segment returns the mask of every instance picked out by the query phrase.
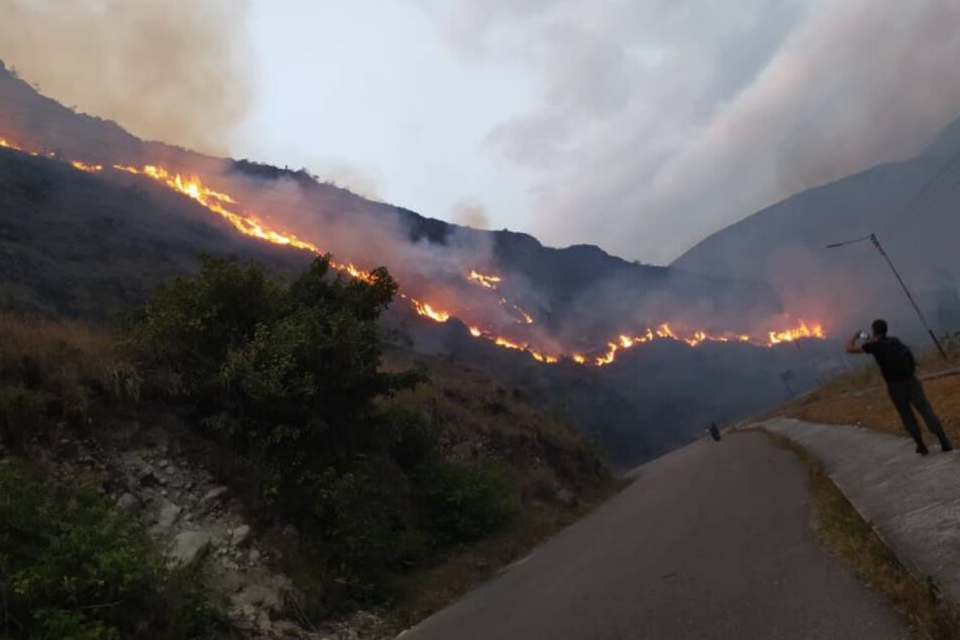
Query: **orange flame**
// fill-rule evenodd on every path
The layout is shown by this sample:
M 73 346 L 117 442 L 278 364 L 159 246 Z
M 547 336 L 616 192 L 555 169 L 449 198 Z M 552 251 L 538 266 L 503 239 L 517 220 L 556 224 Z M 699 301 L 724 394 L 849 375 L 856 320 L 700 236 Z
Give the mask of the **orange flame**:
M 243 213 L 227 208 L 231 206 L 243 211 L 230 195 L 207 187 L 199 177 L 173 173 L 158 165 L 131 166 L 115 164 L 114 169 L 131 174 L 146 176 L 192 199 L 225 219 L 241 233 L 279 245 L 289 246 L 319 254 L 323 253 L 318 246 L 293 234 L 272 229 L 252 212 Z M 637 336 L 620 335 L 616 341 L 608 342 L 605 352 L 591 358 L 576 352 L 569 355 L 569 359 L 576 364 L 604 366 L 614 362 L 619 352 L 656 339 L 681 341 L 694 348 L 705 342 L 721 342 L 736 341 L 768 347 L 805 338 L 823 339 L 826 335 L 820 324 L 802 322 L 795 328 L 768 332 L 767 340 L 761 343 L 744 334 L 711 335 L 703 331 L 695 331 L 683 337 L 678 336 L 669 323 L 664 323 Z M 469 334 L 475 338 L 487 340 L 502 348 L 524 352 L 539 363 L 552 364 L 559 362 L 563 356 L 545 354 L 531 348 L 529 344 L 493 334 L 476 326 L 469 326 Z M 399 297 L 408 300 L 419 315 L 439 323 L 447 322 L 453 314 L 399 292 Z M 331 267 L 360 280 L 372 283 L 377 280 L 374 276 L 350 263 L 331 262 Z M 483 274 L 471 269 L 467 280 L 494 291 L 502 280 L 500 276 Z M 102 172 L 102 165 L 92 165 L 73 159 L 70 164 L 78 170 L 89 172 Z M 0 137 L 0 147 L 38 156 L 38 152 L 26 151 L 8 139 Z M 522 318 L 523 324 L 533 324 L 533 318 L 517 305 L 510 305 Z M 499 298 L 500 305 L 509 305 L 506 298 Z M 45 152 L 44 156 L 57 157 L 53 152 Z
M 531 315 L 526 312 L 521 308 L 517 305 L 513 305 L 514 310 L 516 310 L 521 316 L 523 320 L 523 323 L 529 325 L 534 323 L 534 320 Z
M 75 168 L 82 171 L 90 173 L 94 173 L 99 172 L 103 170 L 103 166 L 98 164 L 99 165 L 89 165 L 83 162 L 76 160 L 71 161 L 71 165 Z
M 475 270 L 471 270 L 468 276 L 468 280 L 488 289 L 495 290 L 502 280 L 499 276 L 483 274 Z
M 445 323 L 451 318 L 450 314 L 441 310 L 436 310 L 429 304 L 421 302 L 412 298 L 410 300 L 414 307 L 417 313 L 433 320 L 439 323 Z
M 811 328 L 805 322 L 801 321 L 800 325 L 795 328 L 782 331 L 770 331 L 768 334 L 770 345 L 774 345 L 784 342 L 791 342 L 803 338 L 825 338 L 824 330 L 820 324 L 814 324 Z

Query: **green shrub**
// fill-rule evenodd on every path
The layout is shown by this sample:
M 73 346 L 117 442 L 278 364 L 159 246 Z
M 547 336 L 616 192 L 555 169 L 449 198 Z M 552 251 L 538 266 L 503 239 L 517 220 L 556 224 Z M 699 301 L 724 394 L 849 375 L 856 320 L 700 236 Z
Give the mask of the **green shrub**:
M 469 465 L 464 465 L 446 462 L 440 463 L 432 486 L 427 489 L 428 510 L 433 530 L 446 542 L 470 542 L 494 531 L 511 521 L 519 512 L 520 504 L 519 497 L 506 469 L 502 464 L 492 461 L 482 461 Z
M 366 280 L 348 280 L 331 271 L 328 258 L 319 258 L 301 275 L 289 284 L 270 278 L 260 265 L 205 258 L 198 276 L 179 278 L 160 288 L 143 308 L 127 317 L 126 338 L 138 358 L 140 370 L 149 372 L 154 391 L 181 402 L 194 413 L 199 432 L 222 443 L 245 467 L 238 492 L 252 502 L 248 507 L 295 523 L 324 545 L 323 560 L 350 597 L 365 597 L 377 590 L 378 582 L 422 552 L 423 544 L 407 503 L 406 479 L 390 456 L 391 428 L 377 411 L 376 399 L 416 383 L 420 375 L 411 372 L 389 373 L 380 369 L 384 340 L 378 321 L 398 288 L 385 269 L 374 270 Z
M 155 288 L 147 304 L 123 318 L 128 341 L 140 355 L 141 363 L 150 369 L 178 377 L 181 392 L 198 397 L 213 380 L 230 350 L 249 341 L 261 324 L 268 322 L 280 312 L 282 285 L 257 263 L 243 263 L 204 255 L 199 276 L 183 276 Z
M 184 570 L 169 568 L 161 554 L 127 516 L 93 490 L 82 486 L 69 489 L 51 486 L 39 481 L 25 464 L 8 460 L 0 466 L 0 595 L 4 599 L 0 611 L 0 629 L 10 638 L 78 638 L 93 640 L 112 640 L 116 638 L 184 639 L 211 635 L 215 620 L 194 577 Z

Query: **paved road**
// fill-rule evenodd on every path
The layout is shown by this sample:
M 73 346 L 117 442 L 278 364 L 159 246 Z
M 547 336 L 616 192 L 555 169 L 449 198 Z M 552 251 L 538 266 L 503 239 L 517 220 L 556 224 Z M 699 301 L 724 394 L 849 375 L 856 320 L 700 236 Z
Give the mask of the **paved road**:
M 765 428 L 795 440 L 822 461 L 827 472 L 851 502 L 880 532 L 902 562 L 919 576 L 932 576 L 955 600 L 960 601 L 960 484 L 960 452 L 941 453 L 930 433 L 924 433 L 932 452 L 927 456 L 918 456 L 910 438 L 847 425 L 824 425 L 783 418 L 774 418 L 762 424 Z
M 858 638 L 889 640 L 911 637 L 887 606 L 818 547 L 809 523 L 805 469 L 791 453 L 772 446 L 764 434 L 746 433 L 726 437 L 721 443 L 701 441 L 640 468 L 637 481 L 589 517 L 561 533 L 527 559 L 402 636 L 404 640 L 822 640 Z

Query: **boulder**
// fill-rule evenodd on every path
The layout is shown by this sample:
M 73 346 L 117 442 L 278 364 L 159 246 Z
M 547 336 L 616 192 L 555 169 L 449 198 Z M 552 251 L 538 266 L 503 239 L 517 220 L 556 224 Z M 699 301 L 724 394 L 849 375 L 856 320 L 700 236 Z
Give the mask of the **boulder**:
M 285 577 L 279 576 L 265 577 L 262 581 L 249 584 L 241 591 L 233 597 L 235 607 L 242 609 L 249 606 L 277 613 L 281 612 L 286 598 L 292 588 L 290 581 Z
M 244 547 L 250 540 L 251 529 L 249 525 L 244 524 L 232 529 L 230 537 L 230 544 L 234 547 Z
M 174 538 L 172 546 L 169 553 L 170 558 L 178 563 L 189 567 L 197 564 L 204 556 L 208 550 L 210 545 L 211 539 L 210 535 L 201 531 L 183 531 Z
M 127 511 L 131 511 L 137 508 L 140 504 L 138 498 L 131 493 L 128 492 L 121 495 L 117 500 L 117 506 Z
M 182 512 L 182 507 L 172 502 L 166 501 L 159 511 L 157 525 L 163 529 L 168 529 L 178 520 Z
M 202 513 L 213 509 L 223 498 L 228 491 L 225 486 L 216 486 L 207 491 L 198 503 L 197 507 Z

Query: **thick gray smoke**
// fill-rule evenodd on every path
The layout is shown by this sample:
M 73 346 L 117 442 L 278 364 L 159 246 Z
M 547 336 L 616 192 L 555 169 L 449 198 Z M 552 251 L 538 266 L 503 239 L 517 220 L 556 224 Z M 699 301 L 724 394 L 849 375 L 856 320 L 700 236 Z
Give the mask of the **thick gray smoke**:
M 222 151 L 229 131 L 245 114 L 251 101 L 251 67 L 247 60 L 249 49 L 246 32 L 247 0 L 0 0 L 0 57 L 45 92 L 71 107 L 116 121 L 139 136 L 214 152 Z
M 526 62 L 542 81 L 541 100 L 530 112 L 501 125 L 489 138 L 505 155 L 537 174 L 535 233 L 549 243 L 595 242 L 619 254 L 654 262 L 670 261 L 706 234 L 786 196 L 880 162 L 910 157 L 960 113 L 960 79 L 953 68 L 960 57 L 960 4 L 953 0 L 783 0 L 616 2 L 612 0 L 531 0 L 521 3 L 415 0 L 436 18 L 444 33 L 466 56 L 506 56 Z

